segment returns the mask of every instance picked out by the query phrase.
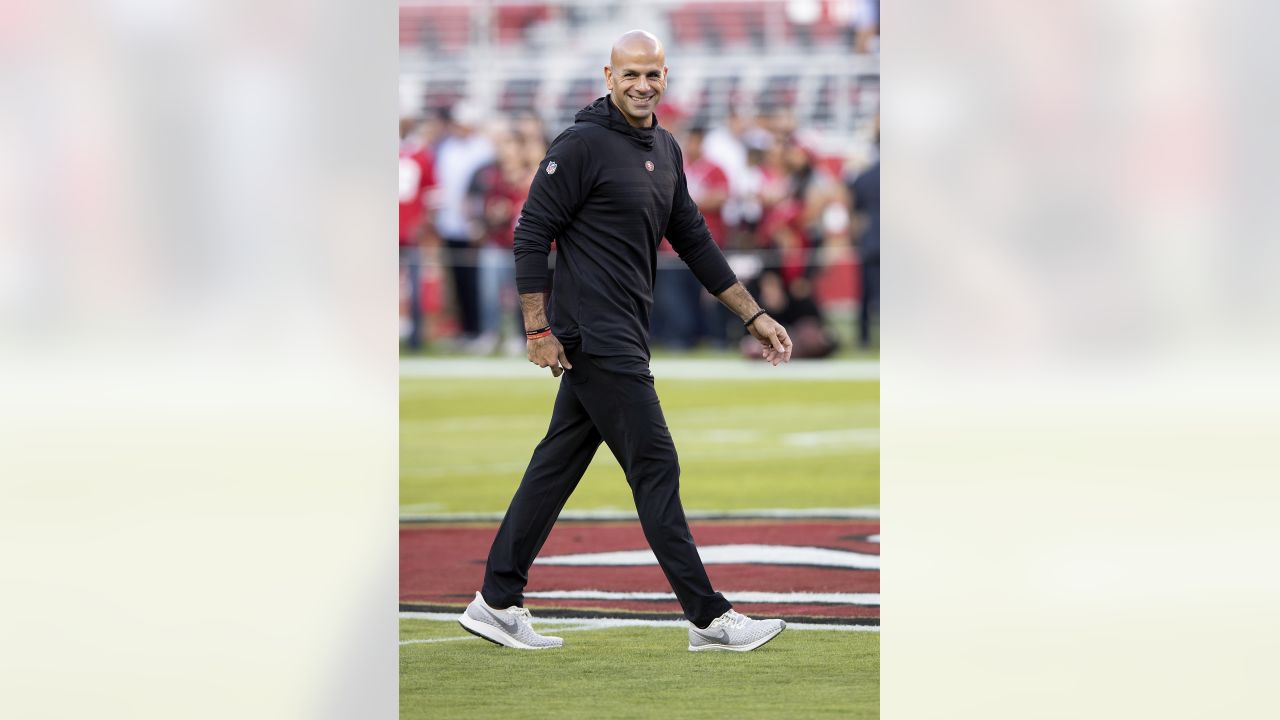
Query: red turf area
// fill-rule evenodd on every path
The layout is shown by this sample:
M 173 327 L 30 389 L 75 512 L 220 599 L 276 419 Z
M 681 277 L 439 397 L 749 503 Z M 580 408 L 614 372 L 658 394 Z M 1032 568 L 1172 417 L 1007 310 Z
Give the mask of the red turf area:
M 470 601 L 482 581 L 484 562 L 496 528 L 491 525 L 424 525 L 403 525 L 400 534 L 400 601 L 405 606 L 460 608 Z M 879 521 L 703 521 L 691 524 L 699 546 L 742 544 L 812 546 L 879 555 L 879 544 L 864 541 L 866 536 L 879 533 Z M 713 585 L 720 591 L 879 593 L 879 571 L 822 567 L 745 564 L 707 565 Z M 614 567 L 569 567 L 534 564 L 526 592 L 582 590 L 670 592 L 669 586 L 657 565 Z M 607 523 L 562 522 L 552 531 L 540 556 L 646 549 L 647 545 L 637 522 Z M 738 602 L 734 606 L 744 614 L 818 620 L 827 619 L 878 623 L 879 606 L 842 605 L 758 604 Z M 532 611 L 615 610 L 620 615 L 638 613 L 680 617 L 680 608 L 675 601 L 529 599 L 525 603 Z

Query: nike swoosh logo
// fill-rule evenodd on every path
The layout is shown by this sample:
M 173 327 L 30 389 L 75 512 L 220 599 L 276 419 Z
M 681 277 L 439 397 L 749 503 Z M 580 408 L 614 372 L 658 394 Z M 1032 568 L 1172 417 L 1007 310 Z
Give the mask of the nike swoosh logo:
M 699 635 L 705 638 L 719 641 L 722 643 L 729 643 L 729 637 L 727 631 L 721 627 L 717 635 L 713 635 L 703 630 L 695 630 Z
M 486 614 L 487 614 L 496 621 L 504 629 L 509 633 L 515 634 L 517 630 L 517 621 L 513 619 L 509 622 L 505 621 L 487 608 L 482 608 Z

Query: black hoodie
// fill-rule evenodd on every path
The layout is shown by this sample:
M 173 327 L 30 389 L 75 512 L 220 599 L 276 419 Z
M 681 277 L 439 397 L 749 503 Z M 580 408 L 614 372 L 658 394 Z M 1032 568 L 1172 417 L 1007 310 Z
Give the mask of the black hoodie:
M 706 289 L 717 296 L 737 280 L 711 236 L 703 218 L 688 193 L 681 151 L 671 134 L 659 126 L 655 115 L 650 129 L 630 126 L 607 95 L 577 113 L 574 124 L 554 139 L 535 176 L 514 234 L 517 286 L 520 294 L 544 292 L 548 285 L 547 257 L 553 238 L 557 244 L 555 279 L 549 314 L 554 334 L 564 344 L 594 355 L 648 357 L 648 331 L 658 246 L 664 235 Z

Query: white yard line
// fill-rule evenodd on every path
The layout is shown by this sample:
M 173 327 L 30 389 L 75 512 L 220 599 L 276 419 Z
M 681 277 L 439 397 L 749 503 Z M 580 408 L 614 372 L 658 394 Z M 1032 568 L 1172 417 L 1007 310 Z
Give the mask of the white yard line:
M 472 635 L 465 635 L 463 636 L 448 637 L 442 638 L 416 639 L 401 640 L 398 644 L 403 645 L 433 643 L 480 639 Z
M 828 430 L 807 432 L 796 432 L 783 435 L 782 439 L 784 444 L 795 447 L 810 449 L 822 446 L 833 446 L 841 448 L 857 447 L 878 447 L 880 442 L 880 428 L 844 428 Z
M 827 548 L 803 546 L 751 544 L 725 544 L 721 545 L 699 545 L 697 551 L 705 565 L 734 564 L 752 564 L 829 567 L 870 570 L 880 570 L 881 556 Z M 644 549 L 540 556 L 533 563 L 537 565 L 608 567 L 652 565 L 659 564 L 652 550 Z
M 880 379 L 880 365 L 878 361 L 856 360 L 795 360 L 783 366 L 773 367 L 762 361 L 718 359 L 658 359 L 651 362 L 651 373 L 658 379 L 797 381 L 828 380 L 852 381 Z M 522 358 L 401 358 L 400 377 L 414 378 L 525 379 L 552 381 L 547 370 L 538 368 Z
M 732 603 L 807 604 L 817 604 L 877 606 L 881 603 L 879 593 L 831 593 L 797 592 L 721 591 L 724 597 Z M 676 601 L 676 595 L 668 592 L 624 592 L 589 590 L 554 590 L 525 592 L 525 597 L 543 599 L 576 600 L 669 601 Z

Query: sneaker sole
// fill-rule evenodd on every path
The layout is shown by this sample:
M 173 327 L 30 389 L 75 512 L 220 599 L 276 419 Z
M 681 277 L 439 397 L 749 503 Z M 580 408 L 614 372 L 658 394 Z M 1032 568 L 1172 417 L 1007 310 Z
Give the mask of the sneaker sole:
M 785 625 L 775 632 L 751 643 L 743 645 L 710 644 L 697 646 L 689 645 L 688 650 L 692 652 L 709 651 L 718 651 L 747 652 L 762 646 L 778 636 L 785 630 Z
M 457 619 L 463 629 L 476 636 L 500 646 L 526 650 L 542 650 L 559 648 L 563 645 L 537 646 L 532 646 L 521 642 L 491 625 L 476 620 L 464 614 Z

